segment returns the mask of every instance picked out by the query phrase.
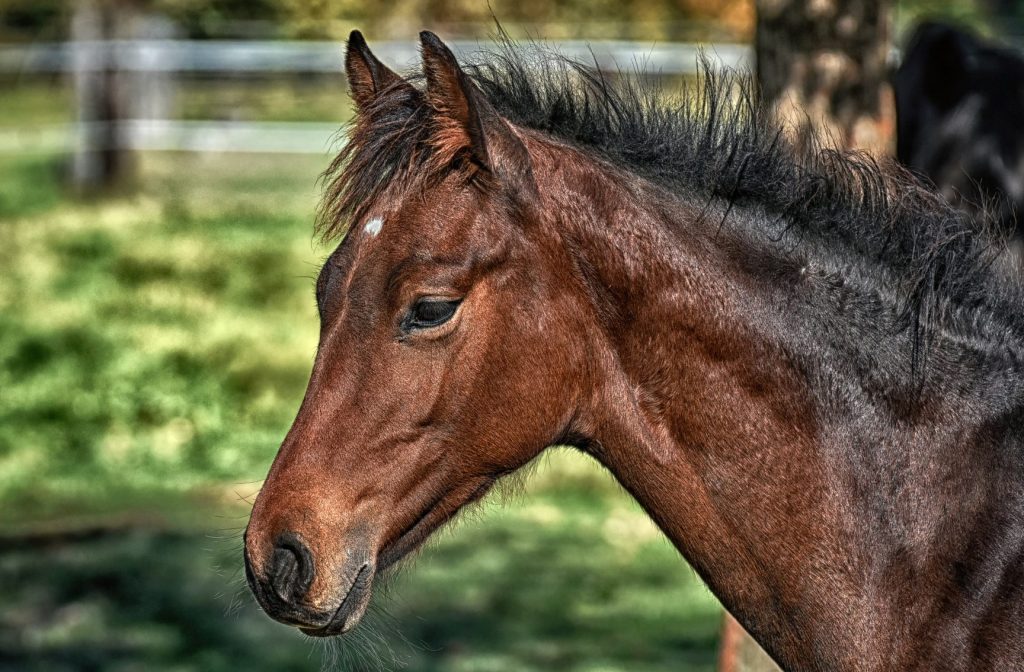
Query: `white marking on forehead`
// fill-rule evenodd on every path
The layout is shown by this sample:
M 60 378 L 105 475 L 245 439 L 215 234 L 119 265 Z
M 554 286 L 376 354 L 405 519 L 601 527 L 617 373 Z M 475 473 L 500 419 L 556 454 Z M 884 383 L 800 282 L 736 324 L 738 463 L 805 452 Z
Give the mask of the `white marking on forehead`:
M 383 219 L 380 217 L 374 217 L 368 221 L 364 228 L 365 232 L 370 235 L 376 237 L 382 229 L 383 223 Z

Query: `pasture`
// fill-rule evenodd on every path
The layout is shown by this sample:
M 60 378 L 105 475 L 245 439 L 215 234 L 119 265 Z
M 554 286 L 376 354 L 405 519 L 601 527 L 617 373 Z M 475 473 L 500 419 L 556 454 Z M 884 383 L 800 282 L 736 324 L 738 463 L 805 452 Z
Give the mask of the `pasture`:
M 262 616 L 243 584 L 240 537 L 249 505 L 302 397 L 318 334 L 312 280 L 326 250 L 311 237 L 317 176 L 329 157 L 143 154 L 138 192 L 91 201 L 74 200 L 62 191 L 60 157 L 39 152 L 0 155 L 0 557 L 0 670 L 259 670 L 373 669 L 458 670 L 713 670 L 721 607 L 634 503 L 594 463 L 563 450 L 543 459 L 520 490 L 496 493 L 404 567 L 393 596 L 377 599 L 377 610 L 354 638 L 326 647 Z M 14 106 L 23 120 L 40 116 L 46 97 L 33 92 Z

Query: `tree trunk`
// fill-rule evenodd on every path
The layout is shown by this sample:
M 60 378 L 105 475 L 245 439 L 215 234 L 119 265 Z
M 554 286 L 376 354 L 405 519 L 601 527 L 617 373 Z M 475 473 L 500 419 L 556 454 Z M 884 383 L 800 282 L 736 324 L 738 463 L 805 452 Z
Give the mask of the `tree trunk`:
M 861 148 L 877 154 L 891 153 L 895 124 L 893 95 L 888 80 L 888 58 L 890 51 L 890 16 L 888 0 L 757 0 L 756 50 L 757 74 L 764 98 L 799 143 L 804 144 L 814 136 L 828 144 L 844 148 Z

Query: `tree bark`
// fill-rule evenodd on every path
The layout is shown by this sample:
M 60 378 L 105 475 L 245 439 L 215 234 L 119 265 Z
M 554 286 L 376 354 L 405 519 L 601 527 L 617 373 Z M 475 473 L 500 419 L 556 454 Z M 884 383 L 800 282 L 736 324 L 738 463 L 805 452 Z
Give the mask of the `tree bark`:
M 892 92 L 888 80 L 888 58 L 890 51 L 890 16 L 888 0 L 757 0 L 756 49 L 757 75 L 765 100 L 799 143 L 805 144 L 814 137 L 840 148 L 860 148 L 875 153 L 891 153 L 895 126 L 895 112 Z

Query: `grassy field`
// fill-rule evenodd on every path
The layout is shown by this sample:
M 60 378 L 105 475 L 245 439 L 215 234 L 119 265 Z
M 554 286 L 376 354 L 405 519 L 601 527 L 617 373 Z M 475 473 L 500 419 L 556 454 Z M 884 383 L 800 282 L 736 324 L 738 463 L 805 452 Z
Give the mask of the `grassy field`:
M 238 518 L 222 529 L 201 534 L 191 528 L 133 527 L 124 530 L 0 542 L 0 583 L 8 587 L 0 614 L 0 670 L 316 670 L 320 668 L 346 670 L 405 669 L 435 671 L 653 671 L 713 669 L 719 609 L 703 587 L 642 515 L 610 487 L 605 477 L 586 464 L 562 457 L 536 475 L 525 497 L 505 506 L 485 505 L 421 553 L 375 602 L 374 611 L 352 635 L 328 648 L 266 618 L 256 608 L 240 580 Z
M 0 670 L 286 670 L 406 668 L 416 670 L 711 670 L 720 611 L 717 603 L 637 507 L 593 463 L 564 450 L 543 461 L 521 495 L 504 504 L 494 496 L 410 563 L 354 637 L 325 647 L 270 621 L 257 610 L 240 579 L 240 536 L 247 508 L 299 403 L 314 352 L 317 330 L 312 277 L 326 252 L 311 237 L 317 175 L 326 157 L 142 156 L 139 193 L 89 202 L 71 200 L 61 189 L 62 162 L 49 154 L 0 155 L 0 527 Z
M 279 76 L 256 77 L 239 80 L 229 80 L 199 77 L 184 77 L 177 81 L 168 102 L 169 108 L 166 112 L 171 118 L 201 120 L 342 122 L 348 118 L 350 109 L 345 79 L 339 75 L 295 77 Z M 62 79 L 37 78 L 11 79 L 0 79 L 0 88 L 4 96 L 4 105 L 0 106 L 0 128 L 24 128 L 44 124 L 67 123 L 74 120 L 73 91 Z
M 207 483 L 260 476 L 301 395 L 315 345 L 316 325 L 309 278 L 320 256 L 309 236 L 315 169 L 310 159 L 290 172 L 275 170 L 280 160 L 211 163 L 201 158 L 170 161 L 157 157 L 143 168 L 147 188 L 132 198 L 73 204 L 62 199 L 58 185 L 61 166 L 47 156 L 23 156 L 5 162 L 0 179 L 0 265 L 7 270 L 0 291 L 0 352 L 2 356 L 0 419 L 0 524 L 85 514 L 120 506 L 125 495 L 162 501 L 165 490 L 177 494 Z

